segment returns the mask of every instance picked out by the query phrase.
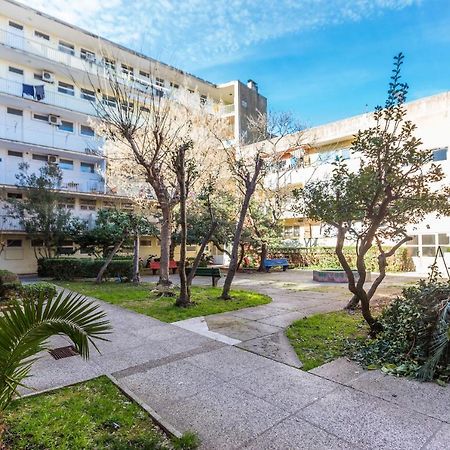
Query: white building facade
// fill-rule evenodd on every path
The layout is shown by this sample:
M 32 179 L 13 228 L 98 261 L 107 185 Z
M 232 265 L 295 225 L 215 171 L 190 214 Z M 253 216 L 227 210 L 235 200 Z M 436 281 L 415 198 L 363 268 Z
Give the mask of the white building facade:
M 8 0 L 0 0 L 0 191 L 3 201 L 21 196 L 16 177 L 21 163 L 28 163 L 30 172 L 36 172 L 47 162 L 58 164 L 63 174 L 61 208 L 69 208 L 76 215 L 93 223 L 97 209 L 114 205 L 125 209 L 132 207 L 127 199 L 110 193 L 105 175 L 106 161 L 102 154 L 103 141 L 91 127 L 89 117 L 95 116 L 96 109 L 93 103 L 98 95 L 93 90 L 92 80 L 105 65 L 113 65 L 119 74 L 146 83 L 150 83 L 164 95 L 183 87 L 193 93 L 200 102 L 207 102 L 211 112 L 226 118 L 230 127 L 230 142 L 241 138 L 245 143 L 247 118 L 266 112 L 267 100 L 259 94 L 256 83 L 249 81 L 248 85 L 237 81 L 216 85 L 101 38 L 89 32 L 58 20 L 24 5 Z M 40 244 L 29 240 L 16 221 L 2 212 L 0 219 L 0 229 L 6 241 L 6 247 L 0 255 L 0 267 L 19 273 L 32 273 L 36 271 L 36 260 L 33 246 Z M 144 239 L 142 254 L 158 254 L 157 239 Z M 113 60 L 101 56 L 112 55 Z M 74 244 L 67 241 L 67 248 Z

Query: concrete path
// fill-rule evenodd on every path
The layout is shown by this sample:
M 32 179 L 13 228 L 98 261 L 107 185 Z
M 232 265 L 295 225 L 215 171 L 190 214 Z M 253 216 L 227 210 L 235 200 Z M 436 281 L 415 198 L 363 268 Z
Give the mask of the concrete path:
M 242 349 L 118 307 L 100 302 L 115 327 L 110 342 L 100 343 L 101 355 L 93 352 L 90 360 L 84 361 L 78 356 L 55 360 L 48 353 L 34 365 L 32 377 L 27 380 L 28 385 L 35 388 L 37 392 L 67 385 L 92 378 L 102 374 L 111 374 L 123 388 L 147 408 L 154 411 L 177 430 L 197 432 L 202 442 L 201 449 L 357 449 L 447 449 L 450 435 L 450 389 L 431 384 L 421 384 L 384 376 L 378 372 L 363 373 L 358 367 L 341 360 L 307 373 Z M 58 337 L 52 342 L 55 347 L 69 344 L 64 338 Z

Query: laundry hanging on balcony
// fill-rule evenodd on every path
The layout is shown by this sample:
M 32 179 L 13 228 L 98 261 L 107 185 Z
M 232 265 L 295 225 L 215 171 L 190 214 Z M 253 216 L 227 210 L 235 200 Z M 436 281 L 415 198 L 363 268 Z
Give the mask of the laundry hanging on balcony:
M 44 85 L 41 85 L 35 86 L 27 84 L 23 84 L 22 87 L 22 97 L 37 100 L 39 101 L 44 99 L 45 97 L 45 90 Z

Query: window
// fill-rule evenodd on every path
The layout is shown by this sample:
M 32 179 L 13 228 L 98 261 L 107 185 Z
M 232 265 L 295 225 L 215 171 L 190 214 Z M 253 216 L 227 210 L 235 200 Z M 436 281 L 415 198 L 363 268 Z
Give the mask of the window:
M 96 209 L 96 200 L 85 199 L 81 199 L 80 202 L 80 209 L 82 210 L 86 210 L 95 211 Z
M 58 92 L 73 96 L 74 96 L 74 86 L 70 84 L 59 81 L 58 84 Z
M 207 101 L 207 96 L 205 95 L 201 95 L 200 98 L 200 103 L 201 105 L 205 105 Z
M 171 82 L 170 81 L 170 86 L 175 89 L 178 89 L 179 88 L 179 84 Z
M 7 109 L 7 113 L 13 115 L 19 116 L 23 116 L 23 112 L 22 110 L 8 107 Z
M 33 119 L 47 122 L 48 124 L 48 117 L 47 115 L 37 114 L 33 114 Z
M 194 90 L 193 89 L 189 89 L 188 87 L 188 92 L 192 94 L 194 93 Z
M 196 251 L 197 247 L 194 245 L 190 245 L 189 247 L 189 244 L 186 248 L 186 250 L 190 252 L 195 251 Z
M 74 166 L 74 162 L 71 160 L 64 159 L 60 159 L 59 162 L 59 167 L 64 170 L 73 170 Z
M 141 111 L 149 113 L 150 111 L 150 109 L 148 107 L 144 106 L 140 106 L 140 109 Z
M 42 161 L 48 162 L 48 157 L 47 155 L 37 154 L 33 154 L 32 157 L 33 160 Z
M 10 199 L 22 199 L 23 197 L 21 193 L 14 193 L 8 192 L 7 194 L 7 198 Z
M 150 73 L 140 70 L 139 73 L 140 76 L 145 78 L 150 79 Z
M 46 34 L 36 30 L 35 29 L 34 34 L 35 36 L 41 39 L 43 39 L 47 41 L 50 41 L 50 36 Z
M 58 202 L 58 204 L 61 208 L 68 209 L 72 210 L 75 209 L 75 198 L 71 197 L 62 197 Z
M 9 26 L 13 28 L 21 31 L 23 30 L 23 26 L 19 24 L 12 21 L 9 21 Z
M 43 247 L 44 245 L 44 243 L 42 239 L 32 239 L 31 242 L 31 246 L 34 247 Z
M 422 256 L 433 257 L 436 255 L 436 250 L 434 246 L 430 247 L 422 247 Z
M 95 173 L 95 165 L 91 163 L 89 163 L 81 162 L 81 172 L 88 173 Z
M 162 87 L 164 87 L 164 79 L 157 77 L 156 76 L 155 83 L 156 85 Z
M 62 120 L 61 123 L 61 125 L 58 125 L 58 129 L 61 131 L 69 132 L 73 132 L 74 130 L 74 124 L 71 122 Z
M 143 239 L 140 241 L 140 245 L 143 246 L 151 246 L 151 240 L 147 239 Z
M 24 73 L 25 72 L 21 69 L 15 67 L 9 66 L 9 72 L 11 72 L 19 75 L 23 75 Z
M 103 103 L 108 106 L 113 108 L 117 106 L 115 97 L 113 96 L 103 95 Z
M 95 53 L 91 51 L 81 48 L 80 53 L 80 55 L 81 59 L 86 60 L 91 62 L 95 62 L 96 58 L 95 57 Z
M 7 245 L 5 245 L 9 248 L 11 247 L 18 248 L 22 247 L 22 240 L 20 239 L 8 239 L 7 241 Z
M 116 64 L 114 60 L 110 59 L 105 57 L 103 61 L 106 68 L 113 70 L 115 70 L 115 64 Z
M 134 71 L 133 67 L 126 65 L 122 63 L 121 65 L 122 69 L 122 73 L 126 76 L 128 76 L 133 77 Z
M 133 208 L 133 204 L 129 202 L 125 202 L 121 204 L 121 209 L 126 210 L 131 210 L 132 212 Z
M 80 97 L 83 99 L 93 102 L 95 102 L 95 92 L 87 89 L 82 88 L 81 90 Z
M 437 162 L 438 161 L 442 161 L 447 160 L 447 147 L 443 148 L 435 149 L 433 151 L 433 161 Z
M 16 151 L 8 150 L 8 156 L 19 157 L 19 158 L 23 158 L 23 153 L 21 152 Z
M 63 41 L 59 41 L 59 45 L 58 48 L 60 52 L 66 53 L 70 55 L 75 55 L 74 45 L 68 43 Z
M 422 235 L 422 245 L 430 245 L 434 246 L 436 242 L 436 238 L 434 234 L 426 234 Z
M 33 73 L 35 74 L 33 76 L 35 80 L 43 81 L 42 74 Z
M 94 137 L 95 135 L 95 134 L 94 130 L 90 127 L 86 125 L 81 125 L 80 128 L 80 134 L 85 136 Z
M 438 234 L 438 245 L 446 245 L 450 244 L 450 240 L 448 235 L 446 234 Z

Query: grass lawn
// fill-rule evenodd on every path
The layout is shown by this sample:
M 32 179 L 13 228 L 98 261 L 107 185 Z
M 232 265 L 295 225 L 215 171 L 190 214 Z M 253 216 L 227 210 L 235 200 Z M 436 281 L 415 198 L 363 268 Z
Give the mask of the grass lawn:
M 25 449 L 72 450 L 79 449 L 112 449 L 116 450 L 141 449 L 195 449 L 195 436 L 188 434 L 179 440 L 170 440 L 151 420 L 145 411 L 129 399 L 111 382 L 105 376 L 90 381 L 36 396 L 17 400 L 5 411 L 6 432 L 4 441 L 5 449 Z M 189 440 L 194 445 L 185 445 Z
M 174 306 L 175 297 L 160 297 L 150 292 L 153 283 L 143 283 L 139 284 L 107 282 L 98 285 L 91 281 L 56 282 L 56 283 L 61 286 L 91 297 L 106 301 L 158 319 L 165 322 L 172 322 L 189 318 L 236 310 L 243 308 L 266 304 L 271 301 L 270 297 L 255 292 L 240 290 L 231 290 L 232 300 L 220 300 L 221 288 L 197 286 L 192 286 L 192 300 L 197 304 L 188 308 L 181 308 Z
M 368 328 L 359 312 L 351 315 L 345 311 L 338 311 L 329 313 L 319 314 L 294 322 L 286 331 L 287 336 L 303 365 L 302 369 L 306 371 L 338 358 L 345 354 L 346 345 L 349 340 L 364 340 L 368 333 Z

